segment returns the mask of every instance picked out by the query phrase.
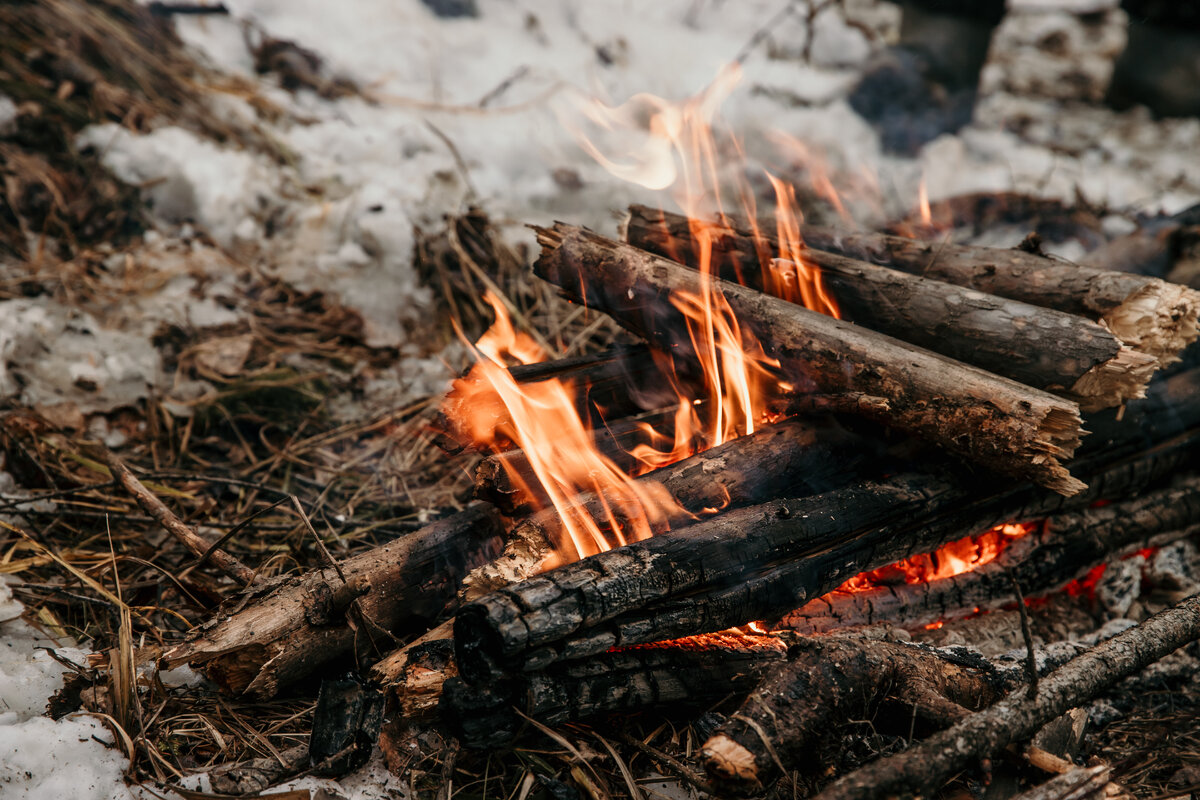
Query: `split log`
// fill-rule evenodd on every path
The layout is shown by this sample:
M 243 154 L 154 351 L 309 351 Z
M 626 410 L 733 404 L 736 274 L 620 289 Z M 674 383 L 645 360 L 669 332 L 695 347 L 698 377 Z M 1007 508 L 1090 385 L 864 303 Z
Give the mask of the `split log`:
M 1007 250 L 914 240 L 891 235 L 852 233 L 814 226 L 802 226 L 802 238 L 809 248 L 833 253 L 999 296 L 1102 321 L 1123 343 L 1166 364 L 1173 362 L 1181 350 L 1199 336 L 1200 294 L 1187 288 L 1137 274 L 1104 271 L 1075 265 L 1015 249 Z M 746 223 L 727 217 L 714 245 L 714 264 L 723 258 L 736 261 L 747 275 L 760 272 L 764 259 L 778 254 L 778 245 L 769 234 L 763 238 L 769 252 L 761 252 Z M 686 224 L 657 210 L 635 205 L 628 226 L 628 239 L 652 245 L 652 249 L 667 245 L 688 229 Z
M 1102 764 L 1097 766 L 1075 768 L 1016 796 L 1011 800 L 1107 800 L 1112 796 L 1109 791 L 1112 768 Z
M 345 584 L 333 569 L 316 570 L 297 577 L 276 580 L 249 596 L 238 597 L 236 604 L 192 632 L 187 640 L 163 654 L 167 668 L 189 662 L 229 694 L 266 698 L 273 696 L 283 687 L 356 650 L 368 651 L 376 637 L 387 638 L 429 624 L 455 595 L 465 574 L 498 555 L 504 535 L 503 518 L 492 506 L 478 504 L 409 535 L 351 557 L 340 564 Z
M 1039 529 L 1013 541 L 995 560 L 955 577 L 853 592 L 836 591 L 815 599 L 786 615 L 773 627 L 807 634 L 825 632 L 846 626 L 875 624 L 884 621 L 904 627 L 923 625 L 980 609 L 994 609 L 1016 600 L 1010 583 L 1015 580 L 1026 597 L 1052 592 L 1081 577 L 1097 565 L 1145 547 L 1158 546 L 1200 531 L 1200 478 L 1191 477 L 1172 487 L 1101 507 L 1050 517 L 1039 523 Z
M 474 748 L 496 748 L 510 743 L 525 725 L 521 713 L 549 726 L 607 713 L 638 711 L 662 705 L 704 707 L 735 693 L 747 692 L 773 667 L 783 664 L 787 647 L 777 637 L 722 633 L 610 652 L 583 661 L 560 664 L 544 672 L 526 674 L 509 681 L 474 687 L 455 677 L 447 681 L 439 710 L 443 719 L 464 745 Z
M 1114 412 L 1103 413 L 1101 446 L 1077 462 L 1080 472 L 1094 481 L 1088 495 L 1068 499 L 1023 485 L 996 486 L 995 481 L 950 468 L 896 474 L 884 481 L 866 481 L 813 497 L 780 501 L 732 511 L 677 532 L 592 556 L 477 599 L 460 608 L 454 629 L 459 670 L 467 682 L 484 683 L 514 672 L 538 669 L 560 660 L 585 657 L 616 647 L 706 632 L 780 616 L 829 591 L 851 576 L 936 547 L 970 532 L 1017 519 L 1035 519 L 1149 486 L 1192 457 L 1193 441 L 1200 437 L 1200 403 L 1195 400 L 1200 373 L 1184 373 L 1153 389 L 1152 396 L 1131 406 L 1124 422 L 1116 423 Z M 1179 396 L 1192 400 L 1174 406 Z
M 655 525 L 655 534 L 686 526 L 714 510 L 752 505 L 778 496 L 814 494 L 853 479 L 862 470 L 860 465 L 878 451 L 876 446 L 829 423 L 791 419 L 762 429 L 635 478 L 636 484 L 668 494 L 675 503 Z M 465 598 L 471 600 L 541 572 L 545 560 L 557 553 L 573 553 L 560 513 L 549 507 L 521 521 L 513 530 L 502 557 L 474 571 L 466 581 Z M 576 497 L 573 513 L 580 519 L 588 517 L 603 530 L 611 526 L 613 519 L 621 527 L 643 507 L 606 494 Z
M 975 760 L 996 754 L 1011 742 L 1026 739 L 1051 720 L 1070 709 L 1088 701 L 1126 677 L 1136 673 L 1183 646 L 1200 639 L 1200 595 L 1195 595 L 1081 654 L 1039 681 L 1037 695 L 1032 697 L 1022 688 L 985 710 L 971 715 L 949 728 L 893 756 L 877 760 L 835 782 L 817 795 L 818 800 L 860 800 L 901 793 L 932 794 L 945 780 Z
M 1082 431 L 1076 404 L 881 335 L 728 282 L 715 282 L 742 327 L 751 331 L 769 356 L 779 360 L 784 377 L 803 392 L 856 392 L 886 399 L 891 409 L 879 421 L 921 436 L 966 459 L 1008 475 L 1024 477 L 1068 496 L 1085 488 L 1060 463 L 1077 448 Z M 702 276 L 682 266 L 587 231 L 558 223 L 553 229 L 537 229 L 543 250 L 534 272 L 560 287 L 569 297 L 605 312 L 666 351 L 693 353 L 683 314 L 670 301 L 685 294 L 702 295 Z
M 805 264 L 819 270 L 825 290 L 834 298 L 844 319 L 1033 387 L 1070 397 L 1087 410 L 1113 406 L 1141 396 L 1159 361 L 1125 345 L 1106 328 L 1085 317 L 1044 308 L 823 251 L 805 251 Z M 656 227 L 639 206 L 625 233 L 629 243 L 697 269 L 700 256 L 686 217 L 658 212 L 662 225 Z M 711 269 L 719 278 L 779 296 L 786 287 L 794 287 L 795 264 L 770 258 L 748 271 L 740 260 L 717 257 Z M 713 224 L 717 235 L 732 235 L 729 228 Z M 660 233 L 669 230 L 669 241 Z

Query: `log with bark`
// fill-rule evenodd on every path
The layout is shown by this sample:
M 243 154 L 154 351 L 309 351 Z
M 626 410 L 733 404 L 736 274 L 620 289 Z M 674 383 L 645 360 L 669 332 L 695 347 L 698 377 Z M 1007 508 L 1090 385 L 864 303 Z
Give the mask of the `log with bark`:
M 423 630 L 455 596 L 466 573 L 498 556 L 504 537 L 504 520 L 497 510 L 487 504 L 478 504 L 409 535 L 346 559 L 338 567 L 316 570 L 297 577 L 276 580 L 250 594 L 239 596 L 207 623 L 193 630 L 188 639 L 167 651 L 162 658 L 168 667 L 188 663 L 197 667 L 226 692 L 260 698 L 272 697 L 283 687 L 352 652 L 370 653 L 373 647 L 390 651 L 396 637 Z
M 890 407 L 879 421 L 933 441 L 956 455 L 1008 475 L 1024 477 L 1068 496 L 1085 487 L 1061 465 L 1077 448 L 1082 431 L 1077 404 L 767 295 L 725 281 L 715 283 L 742 329 L 751 331 L 769 357 L 779 360 L 781 372 L 798 392 L 857 393 L 885 399 Z M 701 274 L 633 247 L 560 223 L 552 229 L 537 229 L 542 251 L 534 272 L 558 286 L 571 298 L 606 313 L 659 348 L 683 354 L 685 362 L 695 356 L 685 317 L 671 300 L 704 294 Z
M 1102 413 L 1098 446 L 1077 462 L 1079 471 L 1094 480 L 1093 491 L 1071 499 L 1021 484 L 998 485 L 986 476 L 971 475 L 949 466 L 896 474 L 883 481 L 866 481 L 812 497 L 778 501 L 726 513 L 683 530 L 596 555 L 477 599 L 460 608 L 454 629 L 459 670 L 467 682 L 486 683 L 507 674 L 542 668 L 557 661 L 580 658 L 617 647 L 711 631 L 783 615 L 858 573 L 883 566 L 1001 522 L 1036 519 L 1058 511 L 1083 507 L 1097 499 L 1120 497 L 1150 485 L 1192 458 L 1193 440 L 1200 437 L 1200 401 L 1195 400 L 1200 372 L 1179 374 L 1130 409 L 1121 423 L 1111 411 Z M 1172 401 L 1181 396 L 1193 398 L 1177 407 Z
M 1087 318 L 1037 306 L 828 252 L 809 250 L 802 254 L 806 267 L 818 269 L 824 288 L 836 302 L 842 317 L 854 323 L 1043 390 L 1071 397 L 1087 411 L 1112 406 L 1142 396 L 1159 360 L 1122 344 L 1108 329 Z M 686 217 L 658 212 L 662 222 L 658 227 L 639 206 L 625 232 L 630 243 L 697 269 L 702 261 Z M 778 296 L 794 294 L 797 269 L 792 262 L 768 257 L 750 271 L 739 259 L 714 258 L 711 269 L 720 278 Z M 728 227 L 712 224 L 717 237 L 733 235 Z M 669 230 L 670 240 L 653 234 Z M 768 254 L 755 250 L 759 258 Z
M 749 692 L 770 668 L 783 664 L 787 646 L 777 637 L 747 635 L 729 632 L 605 653 L 583 661 L 562 663 L 546 671 L 521 675 L 507 681 L 474 687 L 457 678 L 447 679 L 440 706 L 441 717 L 466 747 L 493 748 L 510 743 L 526 724 L 521 714 L 551 725 L 607 713 L 637 711 L 669 704 L 675 707 L 704 707 L 737 693 Z
M 1170 487 L 1102 507 L 1053 516 L 1039 522 L 1037 529 L 1012 542 L 995 560 L 962 574 L 938 580 L 882 586 L 864 591 L 836 591 L 815 599 L 788 614 L 772 627 L 808 634 L 826 632 L 843 627 L 884 622 L 911 628 L 980 609 L 991 610 L 1016 601 L 1011 582 L 1015 580 L 1026 598 L 1052 592 L 1081 577 L 1096 566 L 1145 547 L 1159 546 L 1200 532 L 1200 478 L 1189 477 Z
M 1158 359 L 1164 366 L 1177 358 L 1180 351 L 1199 336 L 1200 293 L 1153 277 L 1087 268 L 1016 249 L 1009 250 L 915 240 L 883 234 L 852 233 L 814 226 L 802 226 L 801 235 L 807 247 L 885 266 L 994 295 L 1103 321 L 1122 343 Z M 728 217 L 715 229 L 714 263 L 731 259 L 746 274 L 759 273 L 764 260 L 778 255 L 778 243 L 771 234 L 760 235 L 756 244 L 751 225 Z M 628 239 L 661 252 L 682 252 L 673 242 L 688 240 L 687 220 L 642 206 L 634 206 L 626 229 Z M 774 226 L 769 223 L 760 230 L 771 231 Z

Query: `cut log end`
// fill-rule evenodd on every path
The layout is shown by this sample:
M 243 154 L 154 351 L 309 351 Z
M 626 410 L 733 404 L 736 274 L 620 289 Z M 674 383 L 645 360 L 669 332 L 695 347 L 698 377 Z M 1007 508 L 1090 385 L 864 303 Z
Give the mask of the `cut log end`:
M 1145 397 L 1146 389 L 1151 378 L 1160 365 L 1159 358 L 1124 345 L 1114 358 L 1098 364 L 1087 372 L 1070 388 L 1070 392 L 1078 401 L 1082 410 L 1090 412 L 1120 405 L 1127 401 Z
M 1080 415 L 1073 409 L 1052 407 L 1047 410 L 1038 427 L 1036 437 L 1030 447 L 1032 461 L 1040 471 L 1042 485 L 1064 496 L 1073 496 L 1086 489 L 1087 485 L 1073 476 L 1059 460 L 1071 456 L 1079 445 L 1084 432 Z
M 1178 361 L 1180 352 L 1200 336 L 1200 293 L 1187 287 L 1156 280 L 1131 295 L 1122 303 L 1104 315 L 1104 321 L 1115 335 L 1130 346 L 1157 359 L 1162 367 Z
M 755 757 L 749 750 L 727 735 L 717 734 L 705 743 L 701 752 L 701 756 L 710 775 L 723 781 L 748 788 L 752 790 L 761 786 Z
M 515 528 L 505 546 L 502 554 L 496 559 L 473 570 L 464 578 L 460 597 L 465 603 L 477 599 L 502 588 L 524 580 L 541 572 L 545 567 L 545 561 L 553 555 L 554 547 L 545 529 L 536 516 L 524 521 Z

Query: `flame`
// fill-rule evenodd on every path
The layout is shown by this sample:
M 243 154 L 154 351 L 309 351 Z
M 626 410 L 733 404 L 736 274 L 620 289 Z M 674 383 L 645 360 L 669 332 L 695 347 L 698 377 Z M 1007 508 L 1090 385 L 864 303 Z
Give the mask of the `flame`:
M 666 527 L 668 515 L 682 511 L 661 484 L 635 481 L 595 447 L 591 431 L 576 411 L 574 386 L 558 379 L 519 385 L 508 371 L 506 361 L 526 364 L 544 360 L 546 354 L 529 336 L 515 331 L 503 305 L 490 291 L 485 298 L 495 311 L 496 321 L 475 345 L 479 357 L 467 376 L 456 381 L 443 409 L 461 435 L 469 437 L 475 445 L 499 451 L 513 445 L 522 449 L 542 489 L 560 516 L 567 541 L 558 544 L 562 549 L 568 546 L 577 558 L 648 537 Z M 585 492 L 594 495 L 602 508 L 603 528 L 576 498 Z M 522 486 L 522 477 L 514 471 L 510 475 L 518 486 Z
M 1012 541 L 1035 531 L 1040 523 L 1006 523 L 992 528 L 978 535 L 965 537 L 945 545 L 932 553 L 910 557 L 888 566 L 860 574 L 842 584 L 836 591 L 845 592 L 865 591 L 900 582 L 912 584 L 946 579 L 972 571 L 996 559 Z
M 926 176 L 922 176 L 918 189 L 918 208 L 922 225 L 927 228 L 933 228 L 932 214 L 928 196 Z

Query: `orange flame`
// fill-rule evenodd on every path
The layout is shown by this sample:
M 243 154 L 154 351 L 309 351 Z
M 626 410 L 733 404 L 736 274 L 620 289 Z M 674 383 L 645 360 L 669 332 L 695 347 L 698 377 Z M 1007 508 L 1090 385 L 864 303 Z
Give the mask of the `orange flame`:
M 866 591 L 890 584 L 903 583 L 913 584 L 940 580 L 970 572 L 996 559 L 1014 540 L 1037 530 L 1038 523 L 1006 523 L 974 536 L 969 536 L 947 544 L 932 553 L 910 557 L 888 566 L 860 574 L 842 584 L 836 591 L 845 592 Z
M 541 487 L 562 520 L 567 542 L 576 558 L 649 537 L 665 527 L 668 515 L 681 510 L 661 484 L 635 481 L 595 448 L 590 430 L 577 413 L 571 384 L 555 379 L 519 385 L 506 368 L 506 362 L 531 363 L 545 359 L 545 353 L 529 336 L 515 331 L 502 304 L 490 291 L 485 297 L 496 313 L 496 321 L 475 345 L 479 358 L 466 377 L 457 380 L 443 408 L 460 432 L 478 446 L 501 450 L 510 445 L 521 448 Z M 576 497 L 589 492 L 601 504 L 603 529 Z M 521 476 L 515 472 L 510 475 L 520 486 Z

